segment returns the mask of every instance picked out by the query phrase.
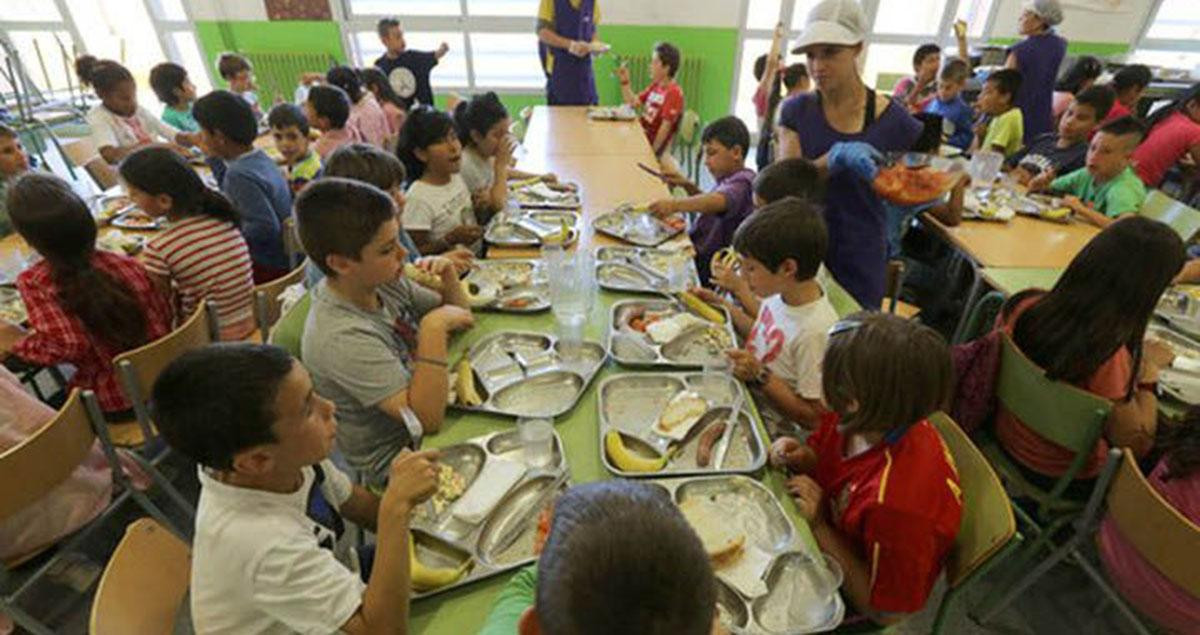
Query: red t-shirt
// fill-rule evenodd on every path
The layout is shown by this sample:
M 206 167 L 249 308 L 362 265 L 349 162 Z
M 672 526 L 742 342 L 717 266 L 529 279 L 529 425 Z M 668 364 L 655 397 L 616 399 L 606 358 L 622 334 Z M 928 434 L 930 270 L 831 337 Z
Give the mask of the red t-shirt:
M 654 83 L 647 87 L 638 97 L 640 103 L 643 107 L 643 113 L 640 121 L 647 138 L 653 148 L 659 130 L 664 125 L 669 126 L 670 132 L 662 148 L 667 148 L 676 131 L 679 121 L 684 109 L 684 98 L 680 85 L 673 80 L 665 85 Z
M 900 434 L 852 457 L 844 457 L 844 438 L 838 427 L 840 419 L 836 413 L 827 413 L 807 442 L 819 456 L 814 477 L 826 495 L 832 525 L 854 544 L 871 569 L 870 607 L 878 612 L 909 613 L 922 609 L 959 531 L 962 509 L 962 496 L 955 464 L 938 432 L 927 419 L 919 421 Z

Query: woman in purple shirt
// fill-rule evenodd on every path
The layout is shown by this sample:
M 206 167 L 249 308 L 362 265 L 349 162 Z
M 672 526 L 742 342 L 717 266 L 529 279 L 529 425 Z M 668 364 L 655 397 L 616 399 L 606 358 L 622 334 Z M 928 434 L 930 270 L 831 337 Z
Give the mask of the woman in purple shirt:
M 1022 75 L 1021 86 L 1013 103 L 1021 110 L 1024 122 L 1024 142 L 1027 146 L 1037 136 L 1054 131 L 1052 107 L 1054 88 L 1060 67 L 1067 48 L 1067 41 L 1054 32 L 1053 27 L 1062 22 L 1063 16 L 1058 0 L 1026 0 L 1019 21 L 1019 32 L 1026 38 L 1010 48 L 1006 63 L 1007 68 L 1018 70 Z
M 792 97 L 781 106 L 778 129 L 780 158 L 802 157 L 812 161 L 829 176 L 825 205 L 825 217 L 831 238 L 825 262 L 835 279 L 865 308 L 879 308 L 884 294 L 886 263 L 886 212 L 870 183 L 852 170 L 840 169 L 830 150 L 839 142 L 865 142 L 880 152 L 908 151 L 918 139 L 923 126 L 907 113 L 905 107 L 866 87 L 858 73 L 857 59 L 863 52 L 863 42 L 868 29 L 866 18 L 856 0 L 824 0 L 811 9 L 795 49 L 806 53 L 810 75 L 815 80 L 816 92 Z

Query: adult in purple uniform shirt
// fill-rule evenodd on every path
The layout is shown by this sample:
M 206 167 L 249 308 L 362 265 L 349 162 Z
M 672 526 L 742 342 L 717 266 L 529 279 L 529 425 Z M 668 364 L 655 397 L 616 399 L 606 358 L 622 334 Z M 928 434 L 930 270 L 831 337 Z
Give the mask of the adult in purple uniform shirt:
M 598 0 L 541 0 L 538 13 L 537 32 L 539 40 L 539 54 L 547 80 L 546 92 L 548 105 L 596 105 L 598 101 L 592 64 L 593 44 L 600 44 L 595 42 L 596 30 L 599 15 Z
M 801 157 L 815 162 L 828 179 L 824 215 L 831 237 L 825 263 L 833 277 L 865 308 L 879 308 L 884 294 L 886 267 L 886 211 L 869 183 L 875 169 L 866 153 L 910 150 L 922 132 L 922 125 L 909 114 L 904 106 L 866 87 L 858 73 L 857 58 L 862 54 L 868 23 L 856 0 L 823 0 L 808 13 L 805 27 L 793 51 L 804 53 L 817 91 L 792 97 L 781 105 L 778 130 L 780 143 L 778 155 L 782 158 Z M 848 164 L 865 165 L 866 169 L 847 169 Z
M 1054 131 L 1052 108 L 1054 86 L 1067 48 L 1067 41 L 1054 32 L 1053 27 L 1062 22 L 1063 14 L 1058 0 L 1025 0 L 1019 20 L 1019 33 L 1026 38 L 1010 48 L 1005 67 L 1017 70 L 1023 75 L 1021 85 L 1013 103 L 1021 110 L 1024 122 L 1024 144 L 1029 145 L 1033 139 L 1042 134 Z

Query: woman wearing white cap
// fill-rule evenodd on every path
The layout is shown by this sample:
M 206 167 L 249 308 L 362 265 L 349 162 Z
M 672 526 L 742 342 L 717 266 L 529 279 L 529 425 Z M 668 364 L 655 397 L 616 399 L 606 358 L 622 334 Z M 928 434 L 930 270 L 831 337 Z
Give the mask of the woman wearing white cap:
M 1059 69 L 1067 48 L 1067 41 L 1054 32 L 1053 27 L 1062 22 L 1063 14 L 1058 0 L 1025 0 L 1019 20 L 1019 33 L 1026 38 L 1010 48 L 1005 67 L 1017 70 L 1022 74 L 1021 86 L 1016 95 L 1014 103 L 1022 112 L 1024 127 L 1024 141 L 1027 145 L 1040 134 L 1053 132 L 1053 93 Z
M 886 211 L 869 183 L 875 173 L 871 147 L 880 152 L 909 150 L 918 139 L 923 126 L 909 114 L 904 106 L 865 86 L 858 72 L 857 59 L 863 52 L 863 44 L 868 28 L 866 18 L 856 0 L 824 0 L 811 9 L 793 52 L 807 55 L 809 73 L 815 83 L 816 91 L 791 98 L 781 105 L 778 128 L 780 158 L 804 157 L 829 170 L 825 214 L 830 240 L 825 264 L 836 279 L 863 307 L 879 307 L 884 294 L 886 263 Z

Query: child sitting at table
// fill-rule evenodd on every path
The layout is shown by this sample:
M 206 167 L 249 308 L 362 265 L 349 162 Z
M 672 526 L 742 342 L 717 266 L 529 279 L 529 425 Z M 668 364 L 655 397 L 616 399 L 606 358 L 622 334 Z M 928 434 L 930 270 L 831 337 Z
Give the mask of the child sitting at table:
M 420 286 L 402 274 L 407 252 L 400 244 L 395 202 L 388 194 L 369 184 L 328 176 L 309 185 L 296 200 L 299 236 L 307 254 L 326 276 L 311 291 L 312 300 L 301 342 L 301 358 L 312 373 L 317 390 L 335 403 L 339 414 L 338 445 L 349 463 L 371 487 L 384 486 L 392 458 L 405 447 L 417 447 L 423 435 L 438 431 L 444 419 L 448 392 L 447 351 L 449 336 L 474 324 L 468 303 L 452 262 L 444 258 L 429 258 L 417 264 L 442 281 L 437 291 Z
M 836 323 L 830 331 L 822 370 L 824 399 L 833 412 L 826 414 L 805 443 L 787 436 L 772 443 L 770 462 L 794 475 L 785 483 L 802 516 L 807 520 L 820 549 L 838 562 L 844 572 L 843 595 L 857 611 L 879 624 L 893 624 L 924 607 L 958 533 L 962 511 L 962 494 L 956 469 L 944 443 L 928 417 L 945 406 L 953 390 L 953 366 L 946 341 L 930 328 L 888 313 L 861 312 Z
M 228 84 L 228 90 L 243 99 L 250 107 L 255 118 L 256 122 L 263 116 L 256 90 L 253 68 L 248 59 L 239 54 L 231 52 L 223 52 L 218 56 L 217 65 L 219 74 Z
M 313 146 L 323 161 L 338 148 L 347 144 L 362 141 L 357 132 L 347 126 L 351 110 L 351 103 L 345 91 L 335 86 L 315 85 L 310 87 L 303 107 L 304 113 L 311 126 L 317 129 L 321 133 Z
M 1115 73 L 1111 82 L 1111 86 L 1116 96 L 1115 102 L 1102 123 L 1114 121 L 1123 117 L 1136 115 L 1137 106 L 1143 94 L 1153 79 L 1153 75 L 1149 67 L 1141 64 L 1132 64 L 1121 68 Z
M 165 148 L 153 146 L 138 150 L 121 161 L 119 171 L 131 199 L 145 214 L 168 221 L 165 230 L 154 235 L 147 241 L 143 256 L 145 267 L 165 294 L 176 296 L 179 317 L 186 320 L 206 299 L 215 303 L 222 340 L 241 340 L 255 329 L 252 307 L 253 282 L 252 269 L 247 243 L 239 230 L 241 217 L 229 199 L 219 192 L 208 187 L 185 161 Z
M 473 253 L 480 254 L 483 228 L 477 218 L 471 195 L 461 173 L 462 163 L 462 146 L 451 115 L 426 106 L 418 106 L 411 111 L 400 136 L 398 155 L 405 164 L 412 182 L 407 192 L 407 228 L 422 253 L 427 255 L 444 253 L 459 245 L 467 246 Z
M 199 127 L 191 114 L 191 107 L 197 96 L 196 88 L 190 81 L 186 70 L 180 65 L 168 62 L 159 64 L 151 69 L 149 80 L 152 89 L 164 107 L 161 119 L 164 123 L 185 132 L 199 132 Z
M 1120 216 L 1137 213 L 1146 196 L 1146 188 L 1133 170 L 1131 162 L 1133 154 L 1144 135 L 1145 126 L 1134 117 L 1125 117 L 1103 125 L 1092 140 L 1086 156 L 1086 167 L 1056 178 L 1054 171 L 1047 171 L 1030 182 L 1030 191 L 1048 190 L 1053 193 L 1065 195 L 1064 204 L 1082 219 L 1102 228 L 1107 226 Z
M 274 106 L 268 114 L 268 121 L 275 148 L 280 156 L 280 164 L 293 194 L 298 194 L 301 189 L 320 175 L 322 168 L 321 156 L 310 145 L 309 134 L 310 130 L 309 121 L 300 107 L 293 104 L 284 103 Z
M 254 115 L 246 102 L 229 91 L 218 90 L 205 95 L 194 105 L 194 115 L 201 127 L 202 144 L 215 160 L 212 164 L 222 192 L 227 195 L 242 215 L 242 232 L 246 239 L 253 263 L 255 284 L 261 284 L 286 274 L 291 268 L 283 243 L 282 228 L 284 220 L 291 215 L 292 195 L 287 182 L 276 164 L 262 150 L 254 147 L 257 131 Z
M 131 73 L 119 63 L 111 60 L 99 60 L 90 55 L 84 55 L 75 60 L 75 71 L 82 85 L 92 87 L 101 102 L 88 111 L 87 122 L 91 130 L 91 139 L 99 155 L 108 163 L 115 164 L 136 148 L 159 140 L 173 144 L 172 148 L 186 157 L 188 152 L 183 146 L 192 146 L 199 140 L 191 133 L 183 132 L 159 120 L 137 103 L 137 86 Z
M 191 617 L 197 633 L 301 632 L 362 634 L 407 632 L 411 570 L 409 526 L 413 509 L 436 490 L 437 451 L 402 453 L 389 463 L 390 484 L 380 497 L 355 484 L 329 459 L 338 425 L 333 404 L 319 394 L 304 367 L 278 347 L 240 343 L 212 345 L 183 354 L 162 371 L 153 388 L 153 416 L 169 446 L 197 463 L 201 491 L 197 508 L 190 586 Z M 376 533 L 376 544 L 353 549 L 343 537 L 346 520 Z
M 663 488 L 631 480 L 610 480 L 573 486 L 554 502 L 548 535 L 537 563 L 519 571 L 499 593 L 480 635 L 534 635 L 542 633 L 569 633 L 577 635 L 606 635 L 618 633 L 656 633 L 678 635 L 704 635 L 727 632 L 718 620 L 716 580 L 706 550 L 696 533 Z
M 348 66 L 335 66 L 326 73 L 325 80 L 328 84 L 342 89 L 346 94 L 351 106 L 345 126 L 354 135 L 363 142 L 383 148 L 388 136 L 388 119 L 381 106 L 371 91 L 365 90 L 356 71 Z
M 973 118 L 971 109 L 962 98 L 962 91 L 971 75 L 969 63 L 957 58 L 948 58 L 939 73 L 935 93 L 927 102 L 924 112 L 938 115 L 951 124 L 953 130 L 945 143 L 965 151 L 970 147 L 973 136 Z
M 1095 82 L 1103 72 L 1104 68 L 1099 59 L 1093 56 L 1087 55 L 1077 58 L 1057 82 L 1052 97 L 1052 118 L 1057 121 L 1081 92 L 1095 85 Z M 1101 119 L 1107 115 L 1108 109 L 1099 113 Z
M 1106 86 L 1094 86 L 1079 92 L 1057 123 L 1057 133 L 1047 133 L 1034 137 L 1029 145 L 1006 160 L 1005 165 L 1011 169 L 1011 177 L 1023 186 L 1046 170 L 1051 170 L 1058 174 L 1066 174 L 1084 167 L 1088 146 L 1092 133 L 1098 126 L 1103 113 L 1108 111 L 1114 99 L 1112 91 Z
M 41 260 L 17 276 L 17 287 L 28 313 L 29 330 L 0 320 L 0 359 L 10 355 L 28 364 L 47 366 L 69 363 L 77 368 L 69 385 L 94 391 L 107 420 L 118 423 L 132 418 L 132 403 L 121 388 L 112 360 L 115 355 L 160 338 L 170 332 L 173 318 L 170 306 L 141 263 L 129 257 L 96 249 L 97 226 L 85 202 L 61 178 L 32 172 L 20 178 L 9 190 L 7 200 L 12 223 L 18 234 L 41 256 Z
M 938 72 L 941 65 L 941 48 L 937 44 L 927 43 L 919 46 L 914 53 L 912 60 L 914 75 L 902 78 L 896 84 L 893 90 L 893 97 L 898 103 L 902 104 L 912 113 L 922 112 L 935 97 L 937 90 L 937 84 Z
M 408 105 L 395 91 L 382 71 L 374 66 L 357 69 L 363 85 L 372 94 L 384 111 L 388 126 L 388 134 L 386 148 L 393 148 L 406 116 Z
M 974 129 L 975 137 L 971 146 L 971 153 L 981 150 L 993 151 L 1008 157 L 1013 155 L 1021 148 L 1024 131 L 1023 116 L 1021 110 L 1015 106 L 1014 101 L 1022 82 L 1022 77 L 1019 71 L 1005 68 L 991 73 L 987 78 L 976 103 L 976 109 L 985 116 L 985 121 L 976 125 Z
M 1195 163 L 1200 161 L 1200 83 L 1196 83 L 1179 97 L 1150 116 L 1147 122 L 1148 135 L 1132 156 L 1138 175 L 1149 189 L 1161 185 L 1167 172 L 1187 155 Z
M 740 258 L 740 274 L 754 295 L 762 298 L 756 314 L 751 315 L 703 288 L 693 290 L 705 301 L 724 304 L 730 312 L 736 329 L 745 342 L 745 349 L 732 349 L 726 353 L 733 365 L 733 374 L 752 388 L 765 424 L 772 437 L 787 433 L 794 434 L 796 424 L 810 429 L 816 425 L 822 412 L 820 367 L 828 328 L 837 320 L 837 316 L 816 276 L 826 253 L 828 233 L 818 205 L 810 201 L 790 197 L 767 205 L 748 217 L 735 233 L 733 247 Z
M 552 174 L 535 174 L 517 170 L 512 165 L 517 142 L 509 131 L 511 120 L 503 104 L 494 92 L 488 92 L 463 101 L 455 107 L 453 115 L 460 140 L 464 148 L 461 175 L 477 207 L 492 212 L 502 211 L 508 204 L 508 180 L 538 179 L 547 183 L 557 183 L 556 175 Z
M 651 83 L 639 94 L 635 94 L 631 88 L 629 71 L 626 65 L 619 65 L 616 70 L 624 103 L 635 108 L 643 108 L 640 123 L 655 155 L 661 157 L 669 148 L 685 106 L 683 91 L 675 79 L 681 63 L 681 54 L 678 48 L 668 42 L 660 42 L 655 44 L 649 67 Z
M 665 172 L 664 179 L 668 185 L 682 187 L 689 196 L 682 198 L 668 198 L 656 200 L 649 205 L 650 211 L 659 218 L 665 219 L 682 212 L 699 212 L 699 217 L 692 225 L 689 235 L 696 252 L 695 261 L 701 284 L 707 284 L 710 277 L 710 263 L 712 256 L 721 249 L 730 245 L 735 230 L 753 210 L 753 182 L 755 173 L 744 165 L 750 145 L 749 131 L 741 120 L 734 116 L 727 116 L 710 123 L 703 131 L 701 137 L 705 166 L 715 181 L 714 190 L 703 194 L 698 186 L 677 172 Z
M 30 170 L 29 158 L 24 149 L 18 134 L 10 127 L 0 123 L 0 238 L 12 234 L 12 225 L 8 214 L 6 202 L 7 191 L 18 178 Z

